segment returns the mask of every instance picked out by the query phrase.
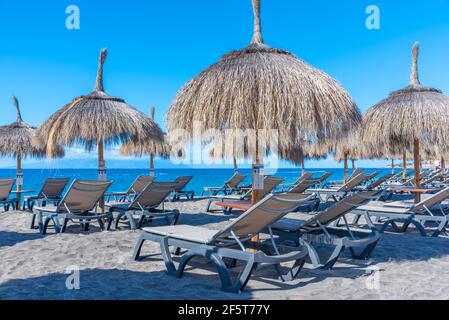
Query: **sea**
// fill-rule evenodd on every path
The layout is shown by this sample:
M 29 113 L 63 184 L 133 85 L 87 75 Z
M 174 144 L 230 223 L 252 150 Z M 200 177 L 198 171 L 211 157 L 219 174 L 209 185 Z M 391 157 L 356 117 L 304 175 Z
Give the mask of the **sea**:
M 222 186 L 233 174 L 233 169 L 184 169 L 155 169 L 156 181 L 173 181 L 179 176 L 195 176 L 186 189 L 195 191 L 195 194 L 199 195 L 204 187 L 214 187 Z M 39 191 L 44 181 L 48 178 L 65 178 L 89 180 L 93 180 L 97 179 L 97 169 L 23 169 L 23 189 L 30 190 Z M 113 183 L 109 191 L 113 192 L 126 191 L 138 175 L 149 175 L 149 169 L 108 169 L 107 176 Z M 293 183 L 301 174 L 301 169 L 291 168 L 286 169 L 278 169 L 274 176 L 286 178 L 284 183 Z M 335 181 L 343 181 L 343 169 L 309 169 L 305 171 L 314 172 L 317 177 L 326 172 L 334 172 L 328 180 Z M 13 178 L 17 175 L 15 169 L 0 169 L 0 178 Z M 387 168 L 380 169 L 368 168 L 363 171 L 369 173 L 379 171 L 379 175 L 391 173 L 391 169 Z M 249 175 L 243 183 L 247 185 L 251 183 L 251 169 L 240 169 L 238 172 Z M 401 172 L 398 168 L 395 172 Z

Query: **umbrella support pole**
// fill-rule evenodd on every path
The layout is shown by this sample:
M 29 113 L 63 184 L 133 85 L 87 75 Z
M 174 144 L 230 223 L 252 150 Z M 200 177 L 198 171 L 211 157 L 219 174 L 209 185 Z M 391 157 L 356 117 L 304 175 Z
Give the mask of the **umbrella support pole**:
M 17 206 L 16 210 L 21 210 L 21 195 L 23 180 L 22 164 L 22 160 L 20 152 L 18 152 L 17 155 L 17 163 L 16 182 L 16 188 Z
M 345 185 L 347 184 L 348 172 L 348 157 L 346 153 L 344 156 L 344 175 L 343 184 Z
M 395 172 L 395 162 L 393 158 L 392 160 L 392 173 L 394 176 Z
M 420 143 L 419 139 L 414 138 L 414 143 L 413 153 L 414 159 L 414 180 L 415 188 L 418 189 L 420 188 L 420 173 L 421 169 L 420 162 L 421 164 L 420 153 Z M 415 203 L 419 203 L 421 199 L 421 197 L 419 193 L 415 193 Z
M 443 157 L 441 160 L 441 180 L 444 180 L 445 171 L 446 171 L 445 159 Z
M 405 150 L 403 153 L 403 169 L 402 180 L 405 181 L 407 176 L 407 158 Z
M 305 163 L 303 158 L 301 161 L 302 170 L 301 173 L 302 171 L 302 176 L 304 176 L 305 172 Z
M 106 166 L 104 158 L 104 146 L 103 139 L 101 136 L 98 140 L 98 168 L 99 172 L 98 176 L 98 180 L 105 180 L 107 179 L 106 174 Z M 101 214 L 105 214 L 105 206 L 104 197 L 101 197 L 101 198 L 99 202 L 99 210 Z
M 154 159 L 154 155 L 152 152 L 150 155 L 150 176 L 154 177 L 155 175 Z

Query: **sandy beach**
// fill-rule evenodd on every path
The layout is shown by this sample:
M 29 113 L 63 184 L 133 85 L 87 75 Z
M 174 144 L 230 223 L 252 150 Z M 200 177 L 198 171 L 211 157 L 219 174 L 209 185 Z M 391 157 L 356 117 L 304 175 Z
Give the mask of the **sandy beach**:
M 131 253 L 140 232 L 127 230 L 100 232 L 95 226 L 88 232 L 82 233 L 77 225 L 72 225 L 66 234 L 55 235 L 51 229 L 49 235 L 43 237 L 35 230 L 29 230 L 30 214 L 22 212 L 0 213 L 0 299 L 234 299 L 425 299 L 449 299 L 449 280 L 445 276 L 449 266 L 449 238 L 423 238 L 413 234 L 400 235 L 390 234 L 384 235 L 369 261 L 355 261 L 345 255 L 332 271 L 315 270 L 307 263 L 298 280 L 288 283 L 282 283 L 273 278 L 273 270 L 267 267 L 257 270 L 242 295 L 229 294 L 221 291 L 219 279 L 212 266 L 200 259 L 194 260 L 183 278 L 179 279 L 167 275 L 156 244 L 146 243 L 143 254 L 149 256 L 140 262 L 131 261 Z M 168 204 L 180 208 L 183 214 L 179 223 L 198 225 L 214 228 L 227 222 L 230 218 L 223 215 L 199 213 L 204 210 L 205 200 Z M 66 279 L 78 268 L 80 277 L 80 289 L 70 290 L 66 288 Z

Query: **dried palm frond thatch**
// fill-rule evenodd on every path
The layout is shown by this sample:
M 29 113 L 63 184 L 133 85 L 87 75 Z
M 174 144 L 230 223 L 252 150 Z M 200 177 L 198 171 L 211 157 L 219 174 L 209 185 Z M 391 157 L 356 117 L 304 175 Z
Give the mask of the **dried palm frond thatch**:
M 16 109 L 17 115 L 16 121 L 8 125 L 0 127 L 0 138 L 1 142 L 0 147 L 0 156 L 8 156 L 26 158 L 28 157 L 41 159 L 46 157 L 46 146 L 39 144 L 36 140 L 36 128 L 24 122 L 22 118 L 18 99 L 14 96 L 13 99 L 14 105 Z M 59 158 L 64 156 L 64 151 L 60 146 L 56 146 L 55 151 L 52 155 L 53 158 Z
M 449 97 L 445 96 L 440 90 L 423 86 L 419 81 L 418 66 L 419 44 L 415 43 L 412 52 L 412 69 L 410 79 L 410 85 L 403 89 L 393 92 L 388 97 L 369 109 L 364 116 L 363 141 L 373 148 L 386 148 L 400 151 L 413 149 L 416 175 L 415 187 L 419 187 L 419 178 L 420 146 L 436 145 L 442 148 L 447 146 L 447 139 L 446 135 L 449 122 Z
M 16 194 L 20 210 L 21 200 L 21 192 L 23 183 L 22 164 L 22 159 L 30 157 L 31 158 L 46 158 L 46 146 L 37 142 L 36 139 L 36 128 L 24 122 L 22 118 L 18 99 L 14 96 L 13 101 L 16 109 L 17 115 L 16 121 L 12 124 L 0 127 L 0 156 L 11 156 L 16 158 L 16 163 L 17 177 L 16 182 L 17 194 Z M 53 158 L 59 158 L 64 156 L 64 150 L 59 146 L 57 145 L 53 147 L 54 151 L 51 156 Z
M 206 69 L 183 86 L 176 96 L 167 113 L 167 123 L 170 132 L 177 129 L 184 129 L 192 133 L 195 121 L 203 122 L 210 128 L 220 130 L 232 129 L 279 130 L 279 150 L 286 150 L 298 147 L 298 141 L 306 140 L 315 142 L 335 138 L 359 123 L 362 119 L 359 110 L 345 89 L 333 78 L 296 57 L 290 52 L 280 49 L 271 48 L 264 43 L 261 30 L 260 13 L 260 0 L 253 0 L 254 18 L 254 32 L 251 44 L 247 47 L 224 55 L 221 60 Z M 256 155 L 254 162 L 260 163 L 260 155 Z M 267 135 L 266 140 L 271 139 Z
M 361 119 L 360 112 L 349 95 L 338 82 L 323 72 L 314 68 L 285 50 L 271 48 L 263 43 L 260 24 L 260 0 L 253 0 L 255 12 L 255 29 L 251 44 L 246 48 L 224 55 L 220 61 L 212 65 L 186 84 L 178 93 L 170 107 L 167 116 L 169 130 L 180 129 L 192 130 L 194 121 L 206 123 L 210 129 L 279 129 L 281 149 L 293 148 L 299 137 L 313 141 L 337 136 L 346 129 L 358 124 Z
M 96 84 L 93 92 L 86 96 L 82 96 L 77 98 L 51 116 L 44 122 L 38 130 L 38 136 L 41 141 L 45 141 L 48 145 L 47 152 L 52 155 L 54 145 L 62 145 L 66 146 L 79 145 L 90 151 L 99 144 L 112 145 L 125 142 L 131 139 L 138 140 L 145 140 L 164 141 L 163 133 L 157 124 L 142 113 L 129 105 L 122 99 L 111 96 L 104 92 L 103 81 L 103 67 L 107 54 L 107 49 L 101 49 Z
M 141 140 L 134 140 L 134 139 L 124 143 L 119 150 L 119 153 L 123 156 L 135 156 L 142 157 L 148 155 L 150 158 L 150 175 L 154 176 L 154 156 L 160 157 L 165 159 L 170 157 L 171 148 L 168 142 L 168 138 L 165 136 L 163 142 L 152 140 L 147 139 Z M 155 108 L 151 106 L 150 111 L 150 119 L 154 121 Z

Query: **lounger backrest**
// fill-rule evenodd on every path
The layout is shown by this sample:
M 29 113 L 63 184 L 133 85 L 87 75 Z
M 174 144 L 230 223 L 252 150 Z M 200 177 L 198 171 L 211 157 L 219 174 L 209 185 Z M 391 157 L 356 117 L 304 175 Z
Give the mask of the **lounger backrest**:
M 140 175 L 142 176 L 138 176 L 136 180 L 133 183 L 127 192 L 128 196 L 130 194 L 138 194 L 142 192 L 147 186 L 155 180 L 155 177 L 153 176 L 146 176 Z
M 347 183 L 347 184 L 342 186 L 338 191 L 341 192 L 347 192 L 351 191 L 356 187 L 363 183 L 365 181 L 369 179 L 369 175 L 359 174 L 361 175 L 359 175 L 348 182 Z
M 63 192 L 70 180 L 70 178 L 50 178 L 48 179 L 47 179 L 42 187 L 41 191 L 39 192 L 39 196 L 41 196 L 49 198 L 59 198 L 62 194 Z
M 325 173 L 320 177 L 317 179 L 320 183 L 325 182 L 328 178 L 332 176 L 334 174 L 331 172 L 327 172 Z
M 247 175 L 235 173 L 225 184 L 225 187 L 232 188 L 237 188 L 240 183 L 247 177 Z
M 259 197 L 262 198 L 263 198 L 274 190 L 278 185 L 282 183 L 285 179 L 283 178 L 274 177 L 270 176 L 271 177 L 266 177 L 264 180 L 264 188 L 263 190 L 259 190 Z
M 177 182 L 153 182 L 146 187 L 134 200 L 129 207 L 139 210 L 143 209 L 147 210 L 149 209 L 158 207 L 170 194 L 170 193 L 174 191 L 177 185 Z
M 353 179 L 361 174 L 362 174 L 363 170 L 364 169 L 359 168 L 356 168 L 356 170 L 355 168 L 351 174 L 352 175 L 348 178 L 348 182 L 349 181 Z
M 334 205 L 317 214 L 307 221 L 303 226 L 306 227 L 314 227 L 320 224 L 322 225 L 326 225 L 330 223 L 339 219 L 356 208 L 368 202 L 380 194 L 380 189 L 375 191 L 368 191 L 356 193 L 352 195 L 345 198 Z
M 306 180 L 308 180 L 312 178 L 314 174 L 313 172 L 306 172 L 299 178 L 298 178 L 294 184 L 297 184 L 302 182 Z
M 387 181 L 391 179 L 394 175 L 392 174 L 389 174 L 385 175 L 373 182 L 366 187 L 367 190 L 371 190 L 376 188 L 378 187 Z
M 368 176 L 367 180 L 370 180 L 374 178 L 381 172 L 378 171 L 376 171 L 374 172 L 366 175 Z
M 422 201 L 414 206 L 412 210 L 417 211 L 425 210 L 425 208 L 430 209 L 434 206 L 449 198 L 449 187 L 448 187 Z
M 306 180 L 294 186 L 293 187 L 290 191 L 289 189 L 289 193 L 303 193 L 308 189 L 316 185 L 321 182 L 318 180 Z
M 175 189 L 176 192 L 178 192 L 182 191 L 193 178 L 193 176 L 183 176 L 176 178 L 176 181 L 177 185 Z
M 275 222 L 296 209 L 303 204 L 314 195 L 298 194 L 282 194 L 278 195 L 270 195 L 268 196 L 248 210 L 238 218 L 231 223 L 220 232 L 215 235 L 215 239 L 220 238 L 227 238 L 232 236 L 232 233 L 239 238 L 243 238 L 257 234 L 264 230 Z
M 0 201 L 6 200 L 9 196 L 12 190 L 13 186 L 15 182 L 15 179 L 0 179 Z
M 84 180 L 75 180 L 72 184 L 57 208 L 58 212 L 62 212 L 79 213 L 91 211 L 95 208 L 97 204 L 103 196 L 112 183 L 112 181 Z

